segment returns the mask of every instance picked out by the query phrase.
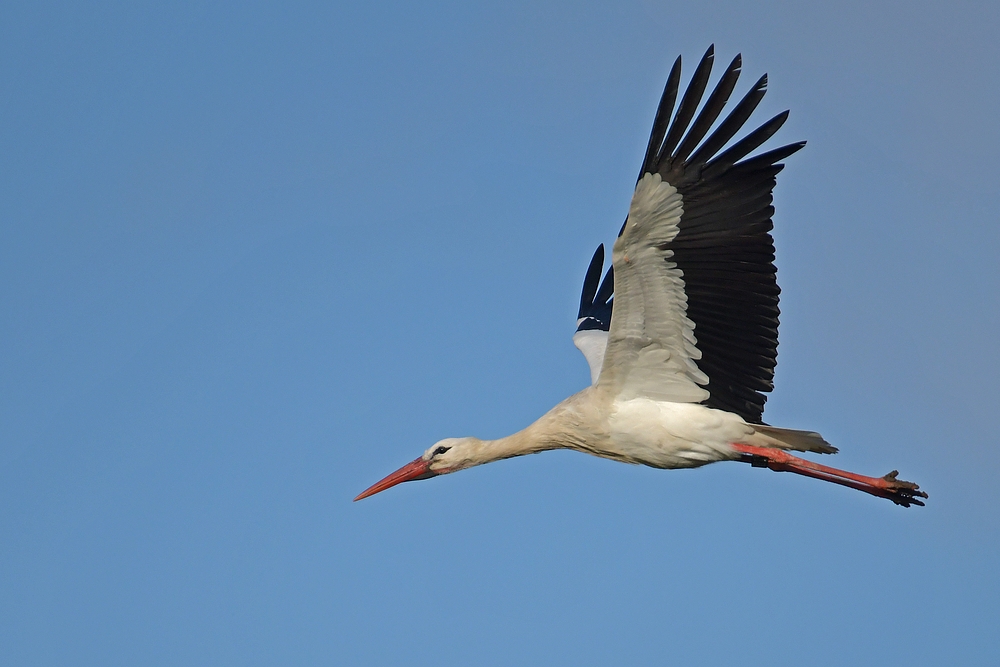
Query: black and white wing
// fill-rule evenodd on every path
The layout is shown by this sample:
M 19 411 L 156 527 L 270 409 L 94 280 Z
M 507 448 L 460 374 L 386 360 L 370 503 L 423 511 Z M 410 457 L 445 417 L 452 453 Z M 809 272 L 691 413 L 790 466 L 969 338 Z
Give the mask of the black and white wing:
M 599 384 L 622 398 L 648 397 L 659 400 L 699 403 L 738 414 L 748 422 L 759 424 L 776 365 L 779 308 L 772 230 L 772 193 L 781 160 L 804 147 L 804 141 L 746 158 L 776 132 L 787 118 L 787 111 L 776 116 L 724 150 L 753 112 L 766 91 L 766 75 L 760 78 L 723 121 L 709 134 L 734 88 L 741 69 L 740 55 L 733 60 L 695 117 L 708 83 L 715 52 L 710 47 L 695 71 L 676 112 L 672 117 L 680 76 L 680 57 L 674 64 L 656 114 L 649 143 L 624 229 L 614 245 L 615 296 L 614 313 Z
M 595 252 L 585 277 L 581 298 L 576 331 L 573 337 L 573 342 L 586 358 L 590 368 L 592 384 L 596 384 L 600 374 L 606 349 L 613 305 L 614 279 L 614 267 L 610 266 L 602 283 L 601 278 L 605 256 L 604 245 L 600 244 Z

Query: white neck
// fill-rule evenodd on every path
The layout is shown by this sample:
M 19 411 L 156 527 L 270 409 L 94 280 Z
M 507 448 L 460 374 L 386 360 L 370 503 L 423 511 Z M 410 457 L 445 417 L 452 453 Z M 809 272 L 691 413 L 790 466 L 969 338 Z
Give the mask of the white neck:
M 502 459 L 549 450 L 566 448 L 584 451 L 591 451 L 587 441 L 593 440 L 594 434 L 586 426 L 579 409 L 585 405 L 587 401 L 580 401 L 581 395 L 591 390 L 584 391 L 565 400 L 526 428 L 509 436 L 493 440 L 478 440 L 476 450 L 470 458 L 471 466 Z

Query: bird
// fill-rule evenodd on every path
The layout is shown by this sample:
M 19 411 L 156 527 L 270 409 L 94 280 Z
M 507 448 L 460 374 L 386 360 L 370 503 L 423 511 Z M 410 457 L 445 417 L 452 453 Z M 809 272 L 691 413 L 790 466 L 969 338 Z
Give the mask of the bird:
M 703 102 L 716 55 L 713 44 L 699 61 L 675 109 L 681 80 L 681 56 L 674 61 L 655 114 L 652 129 L 626 218 L 613 245 L 611 265 L 601 281 L 605 255 L 603 243 L 596 250 L 585 275 L 574 341 L 589 363 L 592 384 L 566 399 L 518 433 L 494 440 L 465 437 L 440 440 L 415 459 L 356 496 L 356 502 L 404 482 L 436 477 L 494 461 L 556 449 L 569 449 L 616 461 L 665 469 L 693 468 L 717 462 L 734 461 L 823 480 L 885 498 L 901 506 L 924 505 L 927 494 L 914 483 L 900 480 L 895 470 L 881 477 L 868 477 L 817 463 L 790 453 L 835 454 L 838 450 L 816 432 L 776 427 L 762 421 L 766 394 L 772 390 L 778 343 L 779 297 L 772 235 L 773 191 L 784 160 L 806 146 L 802 141 L 755 153 L 786 122 L 787 109 L 736 140 L 767 90 L 767 74 L 760 77 L 719 123 L 742 70 L 742 56 L 736 55 Z

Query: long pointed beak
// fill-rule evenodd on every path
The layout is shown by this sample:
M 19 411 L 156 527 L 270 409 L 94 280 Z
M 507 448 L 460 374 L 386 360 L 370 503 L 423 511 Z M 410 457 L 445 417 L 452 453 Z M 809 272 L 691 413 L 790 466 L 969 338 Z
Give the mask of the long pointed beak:
M 428 461 L 426 461 L 421 457 L 402 467 L 367 489 L 357 496 L 354 501 L 363 499 L 404 482 L 430 478 L 438 474 L 430 470 Z

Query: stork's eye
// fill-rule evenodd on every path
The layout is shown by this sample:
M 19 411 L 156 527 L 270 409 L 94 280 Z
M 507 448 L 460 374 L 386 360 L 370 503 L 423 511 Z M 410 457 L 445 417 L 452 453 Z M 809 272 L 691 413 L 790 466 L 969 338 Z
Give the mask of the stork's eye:
M 434 451 L 431 457 L 440 455 L 445 453 L 450 450 L 450 447 L 444 446 L 438 446 Z

